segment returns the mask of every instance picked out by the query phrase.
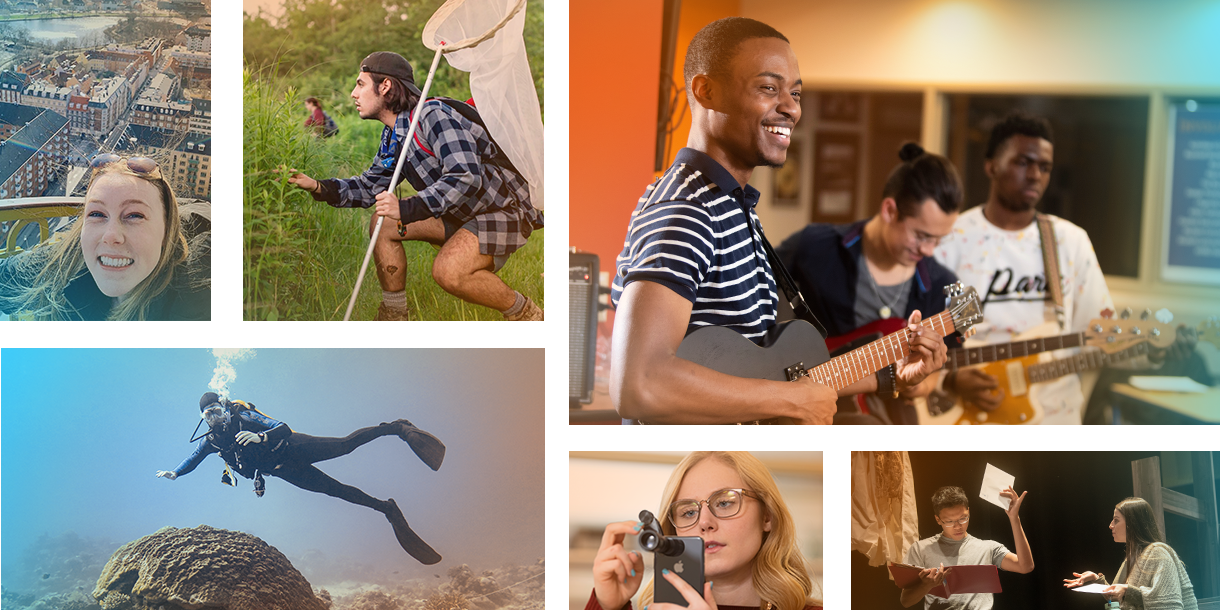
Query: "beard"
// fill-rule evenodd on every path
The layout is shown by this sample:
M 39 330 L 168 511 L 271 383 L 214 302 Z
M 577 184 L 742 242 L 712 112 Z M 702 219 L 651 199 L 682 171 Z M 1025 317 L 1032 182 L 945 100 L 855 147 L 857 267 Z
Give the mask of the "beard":
M 1040 199 L 1032 202 L 1028 202 L 1019 196 L 1015 197 L 1010 197 L 1003 194 L 997 193 L 997 200 L 1004 209 L 1011 212 L 1026 212 L 1035 208 Z

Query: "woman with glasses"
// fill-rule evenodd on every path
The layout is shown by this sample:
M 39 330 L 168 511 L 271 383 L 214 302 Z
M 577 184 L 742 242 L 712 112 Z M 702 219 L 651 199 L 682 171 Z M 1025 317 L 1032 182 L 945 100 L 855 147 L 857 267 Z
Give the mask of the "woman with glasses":
M 705 590 L 697 592 L 672 572 L 663 576 L 682 593 L 692 610 L 715 607 L 725 610 L 743 609 L 794 610 L 820 608 L 821 602 L 812 597 L 813 585 L 806 562 L 797 545 L 794 522 L 769 471 L 761 461 L 745 452 L 694 452 L 680 462 L 664 488 L 659 516 L 661 531 L 668 536 L 699 536 L 704 540 Z M 593 565 L 595 588 L 587 609 L 617 610 L 630 607 L 630 598 L 640 590 L 644 577 L 644 560 L 638 551 L 627 552 L 623 544 L 627 537 L 638 535 L 642 525 L 634 520 L 608 524 Z M 670 604 L 653 604 L 654 582 L 647 583 L 640 594 L 639 605 L 660 610 L 677 607 Z
M 101 154 L 92 160 L 93 173 L 81 213 L 67 232 L 14 257 L 0 260 L 0 310 L 24 318 L 55 320 L 210 320 L 209 231 L 188 242 L 177 200 L 154 160 L 144 157 L 123 158 L 113 154 Z
M 1130 497 L 1116 505 L 1110 525 L 1114 542 L 1125 543 L 1125 557 L 1112 586 L 1103 574 L 1091 572 L 1073 573 L 1074 579 L 1064 579 L 1064 587 L 1072 588 L 1095 582 L 1108 586 L 1101 592 L 1109 600 L 1118 601 L 1122 610 L 1162 609 L 1167 610 L 1198 610 L 1198 605 L 1189 576 L 1182 561 L 1171 547 L 1165 543 L 1152 508 L 1145 499 Z

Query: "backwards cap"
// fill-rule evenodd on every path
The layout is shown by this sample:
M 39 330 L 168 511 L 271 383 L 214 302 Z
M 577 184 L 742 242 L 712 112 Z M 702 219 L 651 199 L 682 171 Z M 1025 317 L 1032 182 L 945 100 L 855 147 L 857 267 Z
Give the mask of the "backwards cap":
M 417 97 L 422 97 L 421 93 L 414 83 L 412 66 L 406 59 L 397 53 L 384 51 L 370 53 L 361 63 L 361 72 L 372 72 L 382 74 L 396 78 L 410 91 Z

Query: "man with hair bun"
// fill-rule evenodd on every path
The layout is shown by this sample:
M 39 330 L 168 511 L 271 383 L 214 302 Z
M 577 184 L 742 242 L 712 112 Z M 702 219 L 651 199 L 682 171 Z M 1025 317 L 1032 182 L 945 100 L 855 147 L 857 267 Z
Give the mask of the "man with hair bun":
M 713 424 L 777 418 L 796 423 L 831 424 L 837 392 L 806 377 L 792 383 L 732 377 L 675 356 L 685 334 L 703 326 L 726 326 L 759 344 L 776 322 L 778 297 L 773 272 L 764 248 L 762 230 L 754 209 L 760 193 L 747 184 L 755 167 L 783 165 L 792 132 L 801 115 L 801 79 L 796 57 L 786 38 L 772 27 L 752 19 L 731 17 L 708 24 L 693 37 L 685 57 L 684 76 L 692 121 L 687 146 L 677 154 L 674 164 L 643 193 L 631 218 L 623 251 L 617 259 L 612 298 L 617 308 L 611 367 L 611 397 L 621 417 L 654 423 Z M 911 360 L 927 373 L 937 368 L 933 355 L 941 337 L 915 336 Z M 840 392 L 850 394 L 875 391 L 877 378 L 870 376 Z
M 962 202 L 962 185 L 958 173 L 946 157 L 928 153 L 916 143 L 906 143 L 899 152 L 900 163 L 892 170 L 884 186 L 878 211 L 872 219 L 841 225 L 814 223 L 791 235 L 776 250 L 813 312 L 832 337 L 847 334 L 879 320 L 894 318 L 913 322 L 945 310 L 944 288 L 958 280 L 954 274 L 932 258 L 932 251 L 953 226 Z M 867 397 L 867 414 L 856 400 L 841 400 L 835 423 L 877 423 L 918 424 L 911 398 L 930 393 L 937 377 L 928 376 L 923 383 L 911 383 L 911 376 L 892 365 L 876 373 L 878 392 Z M 943 363 L 948 345 L 939 345 L 938 356 Z
M 512 253 L 525 245 L 532 231 L 543 227 L 543 215 L 531 205 L 528 183 L 511 164 L 466 103 L 433 97 L 421 103 L 410 63 L 398 53 L 378 51 L 363 59 L 351 96 L 362 119 L 381 121 L 384 125 L 379 152 L 369 170 L 351 179 L 317 180 L 299 172 L 289 178 L 289 183 L 309 192 L 314 199 L 341 208 L 376 206 L 376 213 L 370 220 L 370 235 L 379 215 L 387 218 L 374 249 L 377 276 L 384 295 L 375 320 L 409 320 L 406 292 L 407 261 L 402 241 L 424 241 L 440 247 L 431 269 L 431 276 L 443 290 L 467 302 L 495 309 L 512 321 L 543 321 L 543 311 L 529 298 L 512 289 L 496 275 Z M 390 182 L 415 109 L 422 112 L 399 178 L 408 181 L 418 194 L 399 200 Z
M 1007 343 L 1019 335 L 1028 338 L 1086 331 L 1089 321 L 1113 310 L 1113 302 L 1087 232 L 1065 219 L 1047 214 L 1055 240 L 1064 307 L 1063 318 L 1058 320 L 1045 266 L 1036 209 L 1048 186 L 1053 165 L 1054 144 L 1050 123 L 1045 119 L 1014 111 L 993 126 L 986 150 L 984 169 L 991 182 L 987 201 L 960 214 L 949 237 L 942 241 L 934 255 L 966 284 L 977 287 L 984 318 L 971 342 L 986 343 Z M 1029 397 L 1044 410 L 1042 424 L 1081 424 L 1084 396 L 1078 373 L 1030 387 Z M 974 368 L 964 368 L 944 376 L 943 387 L 988 412 L 998 407 L 1005 393 L 994 377 Z
M 962 487 L 948 486 L 937 489 L 932 498 L 933 515 L 942 532 L 911 545 L 903 563 L 927 568 L 919 573 L 920 581 L 901 591 L 900 601 L 904 607 L 910 607 L 923 600 L 925 610 L 989 610 L 993 605 L 993 595 L 989 593 L 952 594 L 947 599 L 928 594 L 931 590 L 944 582 L 947 568 L 957 565 L 994 565 L 1003 570 L 1025 574 L 1034 570 L 1034 563 L 1028 541 L 1022 528 L 1018 512 L 1028 491 L 1018 495 L 1011 486 L 1000 492 L 1001 497 L 1009 499 L 1010 504 L 1006 510 L 1013 533 L 1016 553 L 1011 552 L 999 542 L 974 538 L 967 533 L 969 522 L 969 500 Z

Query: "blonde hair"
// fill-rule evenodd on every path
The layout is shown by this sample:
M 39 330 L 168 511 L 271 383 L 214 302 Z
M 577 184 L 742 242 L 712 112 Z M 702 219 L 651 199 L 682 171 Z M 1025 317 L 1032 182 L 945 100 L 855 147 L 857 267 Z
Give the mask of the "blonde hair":
M 29 286 L 18 289 L 17 296 L 9 298 L 9 307 L 35 319 L 50 320 L 70 319 L 74 309 L 63 294 L 69 283 L 88 273 L 82 252 L 81 237 L 84 224 L 79 215 L 61 239 L 48 241 L 15 258 L 17 284 Z M 109 312 L 108 320 L 145 320 L 150 303 L 170 285 L 177 266 L 187 260 L 190 250 L 182 225 L 176 196 L 157 168 L 147 174 L 132 171 L 124 159 L 95 168 L 88 187 L 90 191 L 101 176 L 114 174 L 131 176 L 148 181 L 157 189 L 161 197 L 165 216 L 164 231 L 159 259 L 152 272 L 128 292 L 125 298 Z
M 748 489 L 757 495 L 771 521 L 771 532 L 763 532 L 762 544 L 752 563 L 753 586 L 762 601 L 771 603 L 776 610 L 801 610 L 808 605 L 821 605 L 820 601 L 813 597 L 813 586 L 808 565 L 797 544 L 794 521 L 769 470 L 759 459 L 747 452 L 693 452 L 684 458 L 673 471 L 665 487 L 657 514 L 662 531 L 667 535 L 676 535 L 676 530 L 669 518 L 668 507 L 675 501 L 683 479 L 692 467 L 706 459 L 716 459 L 736 470 Z M 652 605 L 655 584 L 650 581 L 641 590 L 640 607 Z

